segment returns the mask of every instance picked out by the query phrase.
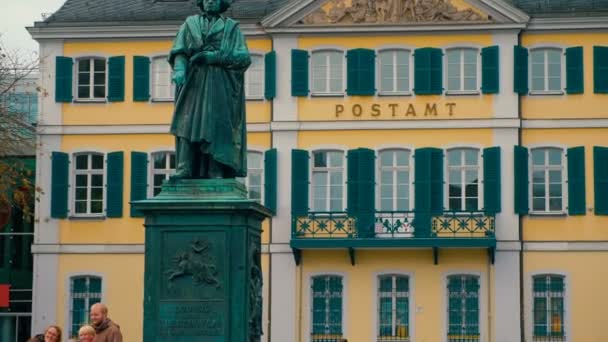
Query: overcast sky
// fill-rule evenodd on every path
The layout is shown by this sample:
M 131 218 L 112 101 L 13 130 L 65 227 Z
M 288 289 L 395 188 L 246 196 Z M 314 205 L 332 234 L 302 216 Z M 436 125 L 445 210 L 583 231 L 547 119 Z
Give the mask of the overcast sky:
M 32 26 L 34 22 L 42 20 L 42 13 L 52 13 L 59 9 L 66 0 L 0 0 L 0 33 L 2 37 L 0 38 L 9 49 L 17 49 L 29 51 L 38 51 L 38 45 L 31 37 L 24 27 L 28 26 Z

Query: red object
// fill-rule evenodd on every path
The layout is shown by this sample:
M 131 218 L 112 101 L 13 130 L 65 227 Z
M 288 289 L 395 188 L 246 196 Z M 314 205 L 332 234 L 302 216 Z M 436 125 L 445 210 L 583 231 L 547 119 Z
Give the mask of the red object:
M 10 285 L 6 284 L 0 284 L 0 307 L 9 307 L 9 295 Z
M 0 230 L 6 226 L 9 222 L 11 215 L 11 207 L 7 205 L 1 205 L 0 203 Z

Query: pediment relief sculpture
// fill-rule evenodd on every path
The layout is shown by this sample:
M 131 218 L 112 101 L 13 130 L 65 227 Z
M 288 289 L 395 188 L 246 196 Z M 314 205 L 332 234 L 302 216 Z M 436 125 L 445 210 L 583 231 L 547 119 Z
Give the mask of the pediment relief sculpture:
M 492 19 L 487 15 L 481 14 L 471 9 L 459 9 L 449 0 L 330 0 L 320 8 L 303 19 L 301 23 L 310 25 L 319 24 L 383 24 L 416 23 L 457 22 L 488 22 Z

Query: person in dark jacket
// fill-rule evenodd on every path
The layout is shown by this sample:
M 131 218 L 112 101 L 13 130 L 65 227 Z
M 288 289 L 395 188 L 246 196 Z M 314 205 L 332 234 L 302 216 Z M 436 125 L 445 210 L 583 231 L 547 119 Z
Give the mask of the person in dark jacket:
M 92 306 L 90 312 L 90 317 L 91 323 L 96 332 L 93 342 L 122 342 L 122 334 L 118 325 L 108 318 L 108 309 L 106 305 L 101 303 L 97 303 Z

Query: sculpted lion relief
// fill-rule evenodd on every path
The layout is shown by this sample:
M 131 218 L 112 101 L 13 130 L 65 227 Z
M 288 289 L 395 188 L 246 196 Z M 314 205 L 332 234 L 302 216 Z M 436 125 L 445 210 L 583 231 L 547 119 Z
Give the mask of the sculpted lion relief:
M 344 24 L 367 23 L 383 24 L 421 22 L 448 22 L 452 21 L 461 22 L 490 21 L 489 16 L 481 15 L 471 9 L 458 10 L 449 0 L 332 0 L 328 2 L 325 10 L 321 8 L 302 19 L 302 24 Z

